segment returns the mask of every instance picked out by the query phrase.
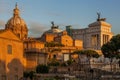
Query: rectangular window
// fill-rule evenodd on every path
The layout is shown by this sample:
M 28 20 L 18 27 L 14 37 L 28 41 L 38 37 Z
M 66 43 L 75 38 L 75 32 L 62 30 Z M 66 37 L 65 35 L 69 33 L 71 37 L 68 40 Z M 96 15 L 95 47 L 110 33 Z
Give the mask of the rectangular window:
M 68 54 L 63 54 L 63 57 L 64 61 L 68 61 L 70 59 L 70 55 Z
M 12 54 L 12 46 L 10 45 L 7 46 L 8 54 Z

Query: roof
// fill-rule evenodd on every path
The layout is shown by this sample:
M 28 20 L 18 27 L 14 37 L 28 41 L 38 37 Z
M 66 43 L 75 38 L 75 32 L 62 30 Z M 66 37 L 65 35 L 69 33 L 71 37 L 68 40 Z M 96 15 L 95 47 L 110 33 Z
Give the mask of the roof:
M 110 27 L 112 26 L 108 23 L 104 21 L 98 21 L 94 22 L 88 25 L 89 27 L 100 26 L 106 26 Z
M 21 41 L 21 39 L 14 34 L 11 30 L 0 30 L 0 38 L 8 39 L 17 41 Z M 8 35 L 9 35 L 9 36 L 8 37 Z

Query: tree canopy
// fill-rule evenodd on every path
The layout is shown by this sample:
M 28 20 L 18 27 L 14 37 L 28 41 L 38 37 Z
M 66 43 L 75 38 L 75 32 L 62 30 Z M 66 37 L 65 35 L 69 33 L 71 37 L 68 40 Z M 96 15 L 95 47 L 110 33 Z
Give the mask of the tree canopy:
M 46 42 L 45 45 L 45 47 L 64 47 L 64 45 L 60 43 L 54 42 Z
M 59 66 L 60 65 L 59 61 L 53 58 L 54 59 L 49 60 L 48 65 L 51 66 Z
M 99 56 L 99 55 L 96 51 L 92 50 L 77 50 L 79 51 L 74 51 L 74 53 L 76 53 L 80 55 L 86 55 L 88 57 L 93 57 L 98 58 Z
M 120 34 L 117 35 L 112 37 L 110 41 L 103 45 L 101 49 L 104 56 L 108 58 L 114 58 L 112 57 L 120 58 Z
M 79 63 L 81 63 L 81 61 L 80 57 L 79 56 L 82 56 L 80 55 L 85 55 L 87 57 L 89 66 L 88 65 L 89 70 L 91 67 L 90 63 L 91 65 L 90 60 L 90 59 L 94 57 L 94 58 L 98 58 L 100 55 L 94 50 L 77 50 L 79 51 L 74 51 L 74 53 L 77 53 L 79 55 L 78 57 L 79 59 Z
M 38 65 L 36 68 L 36 72 L 39 73 L 48 73 L 49 71 L 49 67 L 46 65 Z

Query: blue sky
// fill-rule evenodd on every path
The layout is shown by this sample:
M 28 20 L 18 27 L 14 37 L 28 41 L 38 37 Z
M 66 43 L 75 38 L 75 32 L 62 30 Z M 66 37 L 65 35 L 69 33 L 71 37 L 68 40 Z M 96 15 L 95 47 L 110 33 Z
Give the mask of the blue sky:
M 106 18 L 108 19 L 106 21 L 112 25 L 112 32 L 115 34 L 119 34 L 120 32 L 120 0 L 0 0 L 0 27 L 3 28 L 4 28 L 5 23 L 11 18 L 13 14 L 13 10 L 17 1 L 18 5 L 19 10 L 20 8 L 20 14 L 21 16 L 25 21 L 29 29 L 29 36 L 41 36 L 42 33 L 47 30 L 50 29 L 51 23 L 49 22 L 54 21 L 56 25 L 59 25 L 59 28 L 63 30 L 65 29 L 65 26 L 70 25 L 72 25 L 74 29 L 75 28 L 84 28 L 88 27 L 89 24 L 96 21 L 97 15 L 96 13 L 99 12 L 101 13 L 101 17 Z

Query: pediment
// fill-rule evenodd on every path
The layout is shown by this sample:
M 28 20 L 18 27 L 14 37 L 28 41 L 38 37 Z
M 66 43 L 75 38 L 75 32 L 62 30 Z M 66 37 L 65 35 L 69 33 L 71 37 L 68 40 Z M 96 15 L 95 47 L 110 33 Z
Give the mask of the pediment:
M 8 39 L 13 40 L 21 41 L 21 39 L 16 36 L 11 30 L 3 30 L 5 31 L 1 31 L 0 34 L 0 38 Z

